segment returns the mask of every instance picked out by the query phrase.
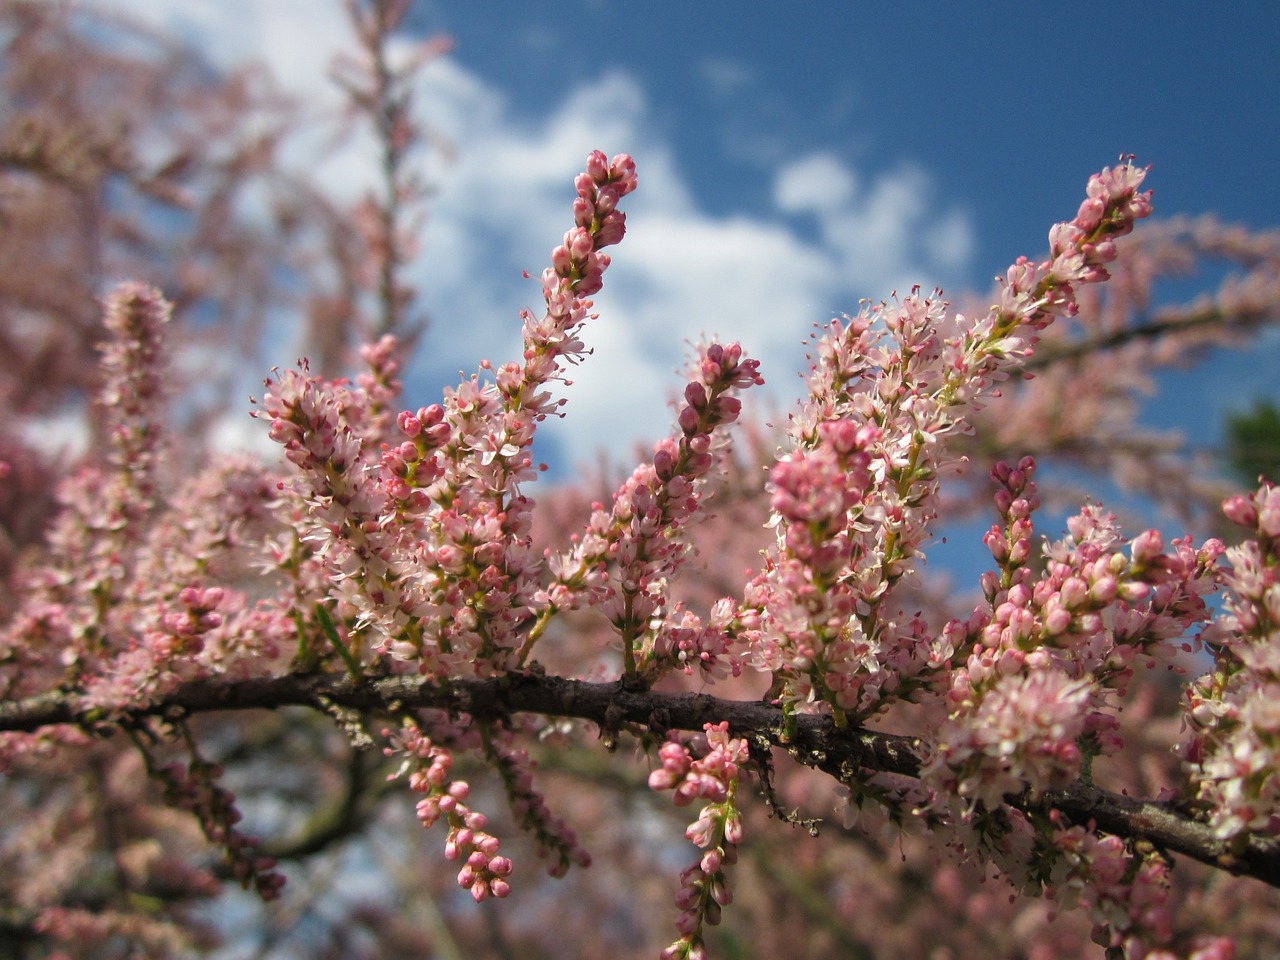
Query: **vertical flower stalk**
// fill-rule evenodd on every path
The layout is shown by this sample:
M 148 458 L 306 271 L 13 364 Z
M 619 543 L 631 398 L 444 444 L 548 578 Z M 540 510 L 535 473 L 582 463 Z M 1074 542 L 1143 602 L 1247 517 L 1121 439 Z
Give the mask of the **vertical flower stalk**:
M 691 551 L 688 533 L 705 497 L 707 480 L 723 448 L 717 429 L 737 421 L 742 404 L 732 391 L 763 383 L 756 361 L 745 357 L 739 344 L 710 344 L 701 350 L 678 416 L 679 436 L 658 442 L 651 462 L 640 465 L 614 496 L 613 511 L 606 520 L 602 511 L 595 511 L 585 536 L 569 552 L 554 559 L 551 566 L 555 582 L 544 591 L 543 623 L 561 609 L 572 608 L 584 595 L 589 603 L 599 605 L 623 641 L 624 679 L 651 681 L 683 659 L 692 659 L 710 669 L 717 667 L 717 629 L 707 633 L 692 613 L 667 607 L 667 586 Z M 522 653 L 526 653 L 541 631 L 533 632 Z
M 417 804 L 417 817 L 426 829 L 443 818 L 449 828 L 444 848 L 446 860 L 463 862 L 456 881 L 459 886 L 469 891 L 475 901 L 480 902 L 490 897 L 505 898 L 511 890 L 508 880 L 513 868 L 511 861 L 498 853 L 500 841 L 487 831 L 488 817 L 466 805 L 471 791 L 468 782 L 449 778 L 453 760 L 450 752 L 424 735 L 414 721 L 406 720 L 399 732 L 383 730 L 391 745 L 383 750 L 387 756 L 404 755 L 400 769 L 387 777 L 394 780 L 407 773 L 410 788 L 425 796 Z
M 1159 533 L 1149 530 L 1127 544 L 1110 515 L 1090 506 L 1068 521 L 1070 536 L 1044 547 L 1041 566 L 1034 563 L 1032 513 L 1039 503 L 1031 457 L 1012 467 L 1000 462 L 992 470 L 1001 521 L 984 538 L 999 568 L 980 578 L 986 599 L 967 621 L 953 621 L 945 628 L 938 654 L 953 664 L 945 694 L 948 716 L 936 732 L 922 779 L 944 797 L 957 798 L 961 817 L 973 813 L 979 804 L 987 811 L 998 809 L 1006 795 L 1060 788 L 1086 771 L 1093 757 L 1119 750 L 1115 699 L 1125 695 L 1136 664 L 1172 658 L 1175 641 L 1209 619 L 1203 596 L 1213 589 L 1212 567 L 1222 548 L 1215 540 L 1194 551 L 1186 541 L 1177 541 L 1167 553 Z
M 164 351 L 163 332 L 171 317 L 172 306 L 154 289 L 134 282 L 120 285 L 107 299 L 104 322 L 112 338 L 104 345 L 102 366 L 107 379 L 100 397 L 110 432 L 113 465 L 118 476 L 117 523 L 135 527 L 153 506 L 156 489 L 154 474 L 162 431 L 161 403 L 164 397 Z
M 446 392 L 445 403 L 400 416 L 402 443 L 389 449 L 383 460 L 383 479 L 397 509 L 418 525 L 415 563 L 424 593 L 424 630 L 415 643 L 393 645 L 389 650 L 399 659 L 425 659 L 424 644 L 437 645 L 436 660 L 450 671 L 468 669 L 485 676 L 512 666 L 540 605 L 539 563 L 531 548 L 532 501 L 518 486 L 536 477 L 531 448 L 537 423 L 557 413 L 564 401 L 553 399 L 549 388 L 586 350 L 578 335 L 583 324 L 592 317 L 590 296 L 600 290 L 610 258 L 602 249 L 622 240 L 626 218 L 616 205 L 637 186 L 634 162 L 623 154 L 610 160 L 598 151 L 588 156 L 586 170 L 575 179 L 574 226 L 552 253 L 551 264 L 542 275 L 545 315 L 523 314 L 524 363 L 510 362 L 493 371 L 493 384 L 482 384 L 478 375 Z
M 400 639 L 417 610 L 417 598 L 405 576 L 402 544 L 410 531 L 382 524 L 388 497 L 376 473 L 378 461 L 363 438 L 373 418 L 369 394 L 344 380 L 328 381 L 311 375 L 304 365 L 301 369 L 285 371 L 267 383 L 259 415 L 270 420 L 270 437 L 284 447 L 286 457 L 299 469 L 290 489 L 304 505 L 302 537 L 327 572 L 331 585 L 327 591 L 345 611 L 353 611 L 356 633 L 370 632 L 375 652 Z
M 423 321 L 411 322 L 408 313 L 416 291 L 404 280 L 403 269 L 417 252 L 417 239 L 425 219 L 422 204 L 428 188 L 409 162 L 413 151 L 431 143 L 429 133 L 414 117 L 414 87 L 424 66 L 450 51 L 453 42 L 448 37 L 433 37 L 415 43 L 406 57 L 391 57 L 393 40 L 407 47 L 407 37 L 396 34 L 412 5 L 404 0 L 346 0 L 345 5 L 359 48 L 355 55 L 340 53 L 331 65 L 330 76 L 349 98 L 350 112 L 361 116 L 371 124 L 378 151 L 379 184 L 358 203 L 352 219 L 367 257 L 360 276 L 373 295 L 377 312 L 372 321 L 362 324 L 365 338 L 372 342 L 391 334 L 399 343 L 411 346 L 424 326 Z
M 673 801 L 682 807 L 699 798 L 711 801 L 703 807 L 697 820 L 686 829 L 686 838 L 705 852 L 698 862 L 680 873 L 681 887 L 675 902 L 681 912 L 675 924 L 681 936 L 661 953 L 663 960 L 705 960 L 707 955 L 702 927 L 719 925 L 723 907 L 731 903 L 732 895 L 725 868 L 737 861 L 737 848 L 743 836 L 741 815 L 734 802 L 743 766 L 749 761 L 747 741 L 729 736 L 729 723 L 704 724 L 707 752 L 699 759 L 694 759 L 685 745 L 669 740 L 659 751 L 662 766 L 651 773 L 648 786 L 656 790 L 674 789 Z
M 362 438 L 365 449 L 374 449 L 391 440 L 396 418 L 395 404 L 404 389 L 401 379 L 403 345 L 394 335 L 384 334 L 375 342 L 362 347 L 359 354 L 366 368 L 357 376 L 357 383 L 368 398 L 368 428 Z
M 1050 231 L 1051 258 L 1038 265 L 1021 258 L 1007 272 L 999 302 L 975 325 L 948 314 L 945 303 L 913 293 L 892 308 L 884 305 L 832 323 L 816 344 L 817 355 L 809 381 L 810 398 L 792 419 L 790 431 L 794 447 L 772 473 L 778 541 L 759 576 L 748 586 L 738 624 L 757 664 L 776 673 L 778 693 L 788 704 L 825 703 L 840 722 L 863 718 L 919 688 L 938 666 L 921 624 L 893 605 L 894 586 L 919 563 L 936 512 L 940 472 L 955 463 L 947 448 L 948 435 L 968 430 L 965 416 L 1030 356 L 1037 331 L 1075 311 L 1075 287 L 1107 278 L 1105 264 L 1116 257 L 1114 241 L 1150 212 L 1149 193 L 1138 192 L 1145 172 L 1126 163 L 1092 177 L 1077 218 Z
M 147 521 L 158 511 L 158 479 L 163 431 L 166 366 L 164 331 L 171 318 L 171 306 L 157 291 L 140 283 L 118 285 L 104 303 L 104 324 L 110 338 L 102 345 L 104 383 L 98 398 L 109 445 L 106 463 L 88 462 L 64 480 L 58 493 L 62 508 L 48 535 L 50 564 L 28 578 L 22 611 L 0 638 L 0 660 L 12 659 L 18 668 L 9 690 L 21 689 L 26 671 L 36 671 L 58 657 L 72 682 L 99 671 L 103 663 L 129 646 L 128 608 L 121 603 L 135 568 Z
M 1222 507 L 1227 517 L 1250 534 L 1250 539 L 1224 551 L 1228 563 L 1219 576 L 1227 591 L 1222 612 L 1204 632 L 1203 640 L 1213 656 L 1215 669 L 1190 685 L 1184 694 L 1183 717 L 1190 736 L 1180 749 L 1192 788 L 1218 838 L 1231 841 L 1246 834 L 1280 837 L 1280 737 L 1280 488 L 1264 482 L 1255 493 L 1229 498 Z
M 338 585 L 338 599 L 356 612 L 356 628 L 372 630 L 374 652 L 416 664 L 421 673 L 436 676 L 489 675 L 507 668 L 535 612 L 538 564 L 530 548 L 531 500 L 519 490 L 520 482 L 535 478 L 531 449 L 536 423 L 559 410 L 547 387 L 585 350 L 576 333 L 585 321 L 610 259 L 601 249 L 622 239 L 626 222 L 616 203 L 636 187 L 635 164 L 623 154 L 610 161 L 595 151 L 576 180 L 575 227 L 565 235 L 541 281 L 547 309 L 541 320 L 524 313 L 524 362 L 503 364 L 486 385 L 476 375 L 445 394 L 445 403 L 398 415 L 395 430 L 376 457 L 366 428 L 377 423 L 396 381 L 394 360 L 382 342 L 366 354 L 372 368 L 363 390 L 289 370 L 268 385 L 262 413 L 271 419 L 272 434 L 300 470 L 299 491 L 308 508 L 317 550 Z

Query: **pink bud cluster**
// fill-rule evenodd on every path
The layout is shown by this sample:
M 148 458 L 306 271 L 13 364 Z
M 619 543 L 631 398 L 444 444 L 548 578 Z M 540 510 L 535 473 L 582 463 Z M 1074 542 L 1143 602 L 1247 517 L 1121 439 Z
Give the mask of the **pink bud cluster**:
M 667 741 L 658 752 L 663 765 L 649 776 L 649 788 L 656 790 L 674 789 L 673 800 L 677 806 L 686 806 L 698 797 L 720 803 L 729 796 L 749 755 L 747 742 L 742 738 L 729 738 L 727 720 L 715 725 L 705 724 L 707 751 L 700 759 L 693 759 L 688 747 L 675 741 Z
M 999 303 L 976 325 L 948 314 L 945 302 L 920 297 L 918 289 L 892 309 L 884 305 L 832 323 L 815 345 L 817 356 L 809 380 L 809 399 L 792 421 L 790 432 L 795 448 L 774 480 L 778 545 L 745 594 L 739 633 L 750 645 L 755 662 L 781 676 L 787 702 L 828 704 L 838 716 L 866 717 L 927 684 L 940 659 L 916 619 L 894 604 L 894 587 L 913 572 L 936 516 L 940 473 L 955 462 L 945 443 L 948 435 L 969 430 L 965 416 L 980 408 L 982 397 L 1032 352 L 1034 332 L 1075 311 L 1075 286 L 1106 279 L 1105 264 L 1115 257 L 1114 241 L 1150 212 L 1149 194 L 1137 192 L 1145 172 L 1125 163 L 1090 179 L 1087 200 L 1072 223 L 1058 225 L 1051 233 L 1052 258 L 1038 265 L 1021 259 L 1010 268 Z M 846 436 L 858 435 L 859 464 L 846 464 L 824 424 L 849 424 Z M 798 490 L 826 490 L 825 502 L 797 501 Z M 806 608 L 816 604 L 819 617 L 811 624 Z M 834 594 L 823 582 L 839 584 Z
M 577 337 L 610 260 L 600 249 L 622 239 L 626 219 L 616 204 L 636 186 L 634 161 L 622 154 L 610 161 L 596 151 L 576 181 L 575 226 L 552 253 L 552 266 L 543 274 L 544 318 L 524 314 L 524 362 L 497 367 L 488 386 L 476 376 L 445 393 L 445 403 L 398 415 L 395 432 L 377 463 L 365 462 L 370 444 L 358 444 L 353 418 L 363 423 L 379 415 L 396 383 L 385 341 L 367 356 L 374 369 L 364 392 L 288 373 L 269 389 L 263 412 L 272 419 L 272 433 L 304 474 L 302 494 L 316 523 L 319 551 L 343 588 L 341 597 L 357 611 L 359 625 L 374 628 L 374 649 L 441 677 L 470 671 L 485 676 L 508 666 L 539 606 L 538 563 L 530 549 L 531 501 L 517 487 L 536 475 L 530 453 L 536 424 L 559 408 L 545 386 L 585 349 Z
M 222 625 L 224 617 L 218 612 L 226 593 L 222 587 L 208 587 L 188 586 L 178 592 L 178 608 L 164 614 L 161 619 L 161 632 L 154 638 L 152 645 L 158 654 L 166 657 L 199 653 L 203 648 L 203 635 Z
M 221 633 L 226 621 L 222 610 L 235 604 L 222 587 L 203 588 L 192 585 L 178 590 L 176 597 L 165 597 L 159 590 L 150 616 L 138 616 L 129 626 L 141 636 L 131 641 L 99 674 L 87 677 L 81 703 L 111 713 L 127 706 L 151 701 L 205 670 L 206 637 Z M 237 620 L 236 627 L 240 627 L 243 621 Z
M 589 853 L 579 844 L 575 833 L 566 823 L 552 814 L 543 797 L 536 789 L 533 782 L 533 769 L 535 765 L 525 749 L 501 750 L 494 747 L 486 752 L 502 779 L 514 819 L 518 826 L 534 837 L 538 857 L 550 860 L 548 871 L 551 876 L 559 877 L 565 875 L 571 866 L 588 867 L 592 861 Z
M 689 526 L 699 514 L 707 482 L 720 448 L 714 430 L 737 420 L 742 405 L 732 391 L 763 383 L 757 361 L 747 358 L 738 344 L 712 344 L 702 349 L 678 415 L 680 435 L 657 443 L 651 463 L 641 464 L 616 493 L 605 540 L 583 540 L 607 550 L 594 558 L 583 552 L 561 568 L 578 569 L 607 559 L 610 570 L 590 599 L 598 603 L 623 640 L 625 674 L 634 677 L 640 664 L 650 679 L 673 666 L 673 660 L 662 657 L 684 643 L 682 665 L 693 659 L 713 671 L 718 665 L 717 651 L 725 647 L 715 636 L 706 636 L 701 624 L 688 610 L 667 608 L 667 584 L 690 553 Z M 650 634 L 650 644 L 638 650 L 645 635 Z
M 603 289 L 603 274 L 611 260 L 601 249 L 621 241 L 625 233 L 625 214 L 616 208 L 621 199 L 636 189 L 637 181 L 634 159 L 624 153 L 609 160 L 598 150 L 587 157 L 586 170 L 575 178 L 577 197 L 573 204 L 574 227 L 564 235 L 563 242 L 551 252 L 551 265 L 543 272 L 541 280 L 547 310 L 541 319 L 526 311 L 522 316 L 525 347 L 523 369 L 511 364 L 499 372 L 499 385 L 513 412 L 523 410 L 540 420 L 559 406 L 542 387 L 561 375 L 564 361 L 574 362 L 585 350 L 576 333 L 588 318 L 592 303 L 588 298 Z
M 723 908 L 733 900 L 725 869 L 737 861 L 737 848 L 743 837 L 741 814 L 733 803 L 742 767 L 750 759 L 747 741 L 729 736 L 729 724 L 725 722 L 704 725 L 708 752 L 695 761 L 686 746 L 668 740 L 660 750 L 661 767 L 650 774 L 649 785 L 654 790 L 674 789 L 674 802 L 682 807 L 698 797 L 712 801 L 703 807 L 697 820 L 686 829 L 686 838 L 705 852 L 698 862 L 680 873 L 681 889 L 674 900 L 680 912 L 676 924 L 681 937 L 662 952 L 662 960 L 703 960 L 707 956 L 702 930 L 704 925 L 719 925 Z
M 217 780 L 224 774 L 221 766 L 204 761 L 193 749 L 191 761 L 185 769 L 180 763 L 161 768 L 149 767 L 150 774 L 164 785 L 167 802 L 178 808 L 191 811 L 197 818 L 207 839 L 223 849 L 233 874 L 245 889 L 252 887 L 265 900 L 277 899 L 285 882 L 285 876 L 275 870 L 276 860 L 257 855 L 258 839 L 240 833 L 235 826 L 242 818 L 235 806 L 235 794 L 219 785 Z
M 1090 177 L 1085 198 L 1073 222 L 1056 224 L 1049 233 L 1050 258 L 1037 266 L 1022 257 L 1009 269 L 1001 299 L 985 322 L 975 327 L 974 336 L 980 338 L 997 335 L 1002 339 L 989 342 L 991 355 L 1012 355 L 1030 346 L 1013 332 L 1023 325 L 1039 331 L 1048 326 L 1057 317 L 1075 315 L 1077 285 L 1103 281 L 1110 277 L 1105 265 L 1117 257 L 1115 240 L 1130 233 L 1136 221 L 1151 215 L 1151 191 L 1138 192 L 1147 172 L 1126 162 Z
M 394 779 L 408 773 L 409 788 L 425 796 L 417 805 L 417 817 L 427 829 L 443 816 L 449 828 L 444 850 L 446 860 L 464 862 L 457 878 L 458 886 L 468 890 L 475 901 L 480 902 L 490 897 L 505 898 L 511 890 L 508 880 L 513 868 L 512 861 L 498 853 L 500 841 L 487 831 L 488 819 L 484 814 L 470 809 L 467 804 L 470 788 L 468 782 L 450 779 L 452 755 L 421 732 L 415 724 L 407 721 L 400 731 L 383 730 L 391 745 L 383 750 L 387 756 L 402 754 L 405 758 L 399 770 L 388 777 Z
M 371 448 L 390 438 L 391 429 L 395 416 L 394 405 L 400 396 L 403 386 L 400 377 L 402 366 L 401 354 L 404 348 L 395 336 L 388 333 L 379 338 L 377 342 L 363 345 L 360 350 L 360 357 L 367 368 L 356 377 L 357 383 L 368 398 L 369 411 L 367 432 L 363 438 L 366 447 Z
M 1125 694 L 1135 663 L 1171 655 L 1172 643 L 1209 618 L 1203 596 L 1213 589 L 1212 567 L 1222 548 L 1212 540 L 1197 552 L 1180 540 L 1168 554 L 1158 533 L 1149 531 L 1134 539 L 1127 556 L 1113 517 L 1089 506 L 1069 521 L 1070 537 L 1045 547 L 1043 572 L 1033 562 L 1031 514 L 1039 504 L 1031 457 L 1012 468 L 1000 462 L 991 475 L 1000 486 L 995 501 L 1002 520 L 985 539 L 1001 570 L 981 577 L 986 600 L 967 621 L 947 624 L 942 651 L 955 663 L 946 694 L 949 716 L 938 732 L 924 778 L 942 794 L 965 799 L 969 811 L 976 802 L 994 810 L 1004 795 L 1061 787 L 1078 775 L 1086 754 L 1112 753 L 1120 746 L 1110 693 Z
M 1167 947 L 1174 939 L 1174 909 L 1169 901 L 1171 864 L 1155 850 L 1138 855 L 1116 836 L 1098 835 L 1079 826 L 1058 829 L 1052 839 L 1057 854 L 1048 881 L 1047 896 L 1064 908 L 1085 907 L 1094 920 L 1093 941 L 1128 960 L 1178 960 L 1180 955 L 1190 960 L 1234 960 L 1234 942 L 1226 936 L 1198 940 L 1186 952 L 1175 952 Z
M 300 370 L 287 370 L 267 382 L 259 416 L 270 418 L 272 439 L 284 446 L 285 455 L 299 470 L 288 489 L 302 502 L 300 537 L 307 543 L 337 599 L 355 612 L 360 629 L 372 632 L 372 647 L 380 653 L 403 639 L 409 624 L 424 604 L 420 587 L 405 575 L 407 529 L 382 523 L 389 499 L 376 473 L 376 462 L 362 438 L 372 415 L 369 394 L 344 380 L 329 381 L 310 375 L 304 364 Z M 282 546 L 277 552 L 282 564 L 293 562 L 293 551 Z
M 151 506 L 155 491 L 152 474 L 160 437 L 160 418 L 156 415 L 163 397 L 165 360 L 163 330 L 170 321 L 172 307 L 157 290 L 138 283 L 125 283 L 117 287 L 107 299 L 103 322 L 112 338 L 102 347 L 103 357 L 102 365 L 106 378 L 99 400 L 109 416 L 115 466 L 128 480 L 121 492 L 126 495 L 117 506 L 123 517 L 136 522 L 142 513 Z
M 1233 496 L 1223 504 L 1226 515 L 1250 534 L 1251 538 L 1224 551 L 1228 566 L 1219 575 L 1228 592 L 1220 616 L 1204 631 L 1204 640 L 1214 657 L 1215 670 L 1189 685 L 1183 700 L 1184 719 L 1191 736 L 1181 747 L 1182 757 L 1216 834 L 1226 841 L 1246 831 L 1263 836 L 1280 836 L 1280 724 L 1280 488 L 1264 482 L 1254 494 Z

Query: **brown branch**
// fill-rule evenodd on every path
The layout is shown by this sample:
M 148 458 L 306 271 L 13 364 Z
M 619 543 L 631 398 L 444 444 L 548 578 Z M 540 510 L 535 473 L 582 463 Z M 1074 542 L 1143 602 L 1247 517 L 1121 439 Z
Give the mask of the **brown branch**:
M 655 730 L 701 730 L 704 724 L 728 721 L 734 734 L 775 745 L 801 763 L 823 771 L 842 782 L 852 782 L 870 770 L 917 777 L 921 767 L 919 740 L 866 729 L 838 730 L 828 716 L 800 715 L 787 722 L 780 707 L 765 702 L 725 700 L 703 694 L 658 692 L 528 673 L 487 680 L 457 680 L 441 683 L 410 675 L 354 682 L 344 675 L 292 675 L 236 681 L 198 681 L 179 688 L 161 701 L 119 714 L 109 722 L 79 706 L 72 694 L 50 694 L 19 701 L 0 702 L 0 731 L 34 731 L 55 724 L 73 724 L 106 735 L 118 724 L 153 716 L 180 716 L 191 713 L 304 706 L 331 712 L 333 705 L 373 713 L 415 708 L 432 708 L 483 719 L 501 719 L 520 712 L 587 720 L 600 725 L 603 736 L 612 737 L 623 723 Z M 1251 877 L 1280 889 L 1280 841 L 1251 837 L 1225 842 L 1215 837 L 1209 827 L 1171 804 L 1133 799 L 1078 781 L 1066 788 L 1041 795 L 1005 798 L 1020 809 L 1056 809 L 1072 823 L 1092 825 L 1123 838 L 1141 840 L 1229 872 Z
M 1118 349 L 1131 343 L 1157 340 L 1167 336 L 1216 328 L 1234 332 L 1252 330 L 1274 320 L 1277 313 L 1273 305 L 1262 303 L 1228 313 L 1214 304 L 1186 311 L 1173 310 L 1165 312 L 1154 319 L 1078 341 L 1046 343 L 1040 346 L 1034 355 L 1023 363 L 1023 370 L 1029 372 L 1048 368 L 1060 363 L 1085 359 L 1095 354 Z

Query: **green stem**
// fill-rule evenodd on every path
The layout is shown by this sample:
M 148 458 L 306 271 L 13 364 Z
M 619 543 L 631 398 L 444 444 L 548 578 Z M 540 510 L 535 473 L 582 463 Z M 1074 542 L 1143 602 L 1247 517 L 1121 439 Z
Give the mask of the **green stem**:
M 323 604 L 317 603 L 315 608 L 316 618 L 330 643 L 339 654 L 347 668 L 348 674 L 353 682 L 359 683 L 363 678 L 363 672 L 360 664 L 351 651 L 341 640 L 332 617 Z

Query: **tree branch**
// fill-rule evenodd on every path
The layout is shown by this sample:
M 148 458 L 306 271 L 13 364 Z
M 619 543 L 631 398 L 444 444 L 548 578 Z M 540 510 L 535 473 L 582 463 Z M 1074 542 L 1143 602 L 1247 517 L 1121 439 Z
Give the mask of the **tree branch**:
M 1043 343 L 1032 356 L 1023 363 L 1023 371 L 1030 372 L 1047 368 L 1063 362 L 1085 359 L 1097 353 L 1118 349 L 1131 343 L 1157 340 L 1175 334 L 1207 330 L 1247 332 L 1274 320 L 1276 309 L 1268 304 L 1259 304 L 1248 309 L 1242 308 L 1229 312 L 1215 305 L 1208 305 L 1198 309 L 1165 311 L 1153 319 L 1077 341 Z
M 495 721 L 522 712 L 595 722 L 609 740 L 622 724 L 641 725 L 662 736 L 669 729 L 700 731 L 704 724 L 728 721 L 733 734 L 766 741 L 790 754 L 798 762 L 822 771 L 843 782 L 853 782 L 869 770 L 918 777 L 921 765 L 919 740 L 865 729 L 838 730 L 828 716 L 798 715 L 786 720 L 780 707 L 765 702 L 726 700 L 702 694 L 629 689 L 618 683 L 597 683 L 525 672 L 487 680 L 460 679 L 441 683 L 417 676 L 395 676 L 356 683 L 345 675 L 289 675 L 233 681 L 198 681 L 182 686 L 161 701 L 118 714 L 105 723 L 92 711 L 82 709 L 73 694 L 59 693 L 0 703 L 0 731 L 33 732 L 50 725 L 71 724 L 108 736 L 117 724 L 153 716 L 172 717 L 204 712 L 305 706 L 330 712 L 333 706 L 371 712 L 428 707 Z M 1006 797 L 1008 803 L 1024 810 L 1057 808 L 1071 823 L 1089 824 L 1126 839 L 1141 840 L 1234 874 L 1248 876 L 1280 889 L 1280 842 L 1252 836 L 1226 843 L 1215 837 L 1208 826 L 1169 803 L 1134 799 L 1080 781 L 1037 797 Z

